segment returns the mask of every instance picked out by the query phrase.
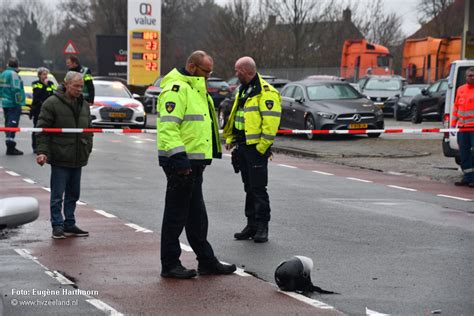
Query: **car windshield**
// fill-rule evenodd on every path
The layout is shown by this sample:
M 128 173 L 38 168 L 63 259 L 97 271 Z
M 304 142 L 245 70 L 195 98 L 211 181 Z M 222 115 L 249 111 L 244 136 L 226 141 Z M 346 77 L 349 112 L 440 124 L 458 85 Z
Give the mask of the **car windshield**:
M 308 98 L 311 100 L 329 100 L 352 99 L 358 99 L 362 96 L 353 88 L 347 84 L 339 84 L 327 83 L 327 84 L 308 86 L 307 89 Z
M 38 76 L 32 75 L 23 75 L 20 73 L 19 75 L 23 81 L 24 86 L 32 86 L 32 83 L 37 80 L 39 80 Z M 57 87 L 58 84 L 56 80 L 55 77 L 50 74 L 48 74 L 48 80 L 52 81 Z
M 95 95 L 101 97 L 110 97 L 127 98 L 131 98 L 131 96 L 127 89 L 122 84 L 117 82 L 112 84 L 105 84 L 94 82 L 95 91 Z
M 398 79 L 387 79 L 375 78 L 371 78 L 366 84 L 364 88 L 364 89 L 369 90 L 389 90 L 393 91 L 402 89 L 401 88 L 401 81 Z
M 227 82 L 223 81 L 216 81 L 208 80 L 207 83 L 208 88 L 215 88 L 222 89 L 229 88 L 229 86 Z
M 417 95 L 421 93 L 422 87 L 408 87 L 404 90 L 403 95 L 403 96 L 407 96 L 409 97 Z

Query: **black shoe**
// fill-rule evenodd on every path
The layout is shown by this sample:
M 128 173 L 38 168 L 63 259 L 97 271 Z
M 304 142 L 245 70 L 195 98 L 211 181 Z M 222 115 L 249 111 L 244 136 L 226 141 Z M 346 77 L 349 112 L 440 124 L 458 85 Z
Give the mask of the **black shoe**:
M 255 243 L 263 243 L 268 241 L 268 223 L 262 223 L 258 225 L 257 231 L 253 238 Z
M 246 225 L 244 229 L 240 232 L 234 234 L 234 238 L 238 240 L 245 240 L 253 238 L 257 231 L 254 227 L 252 227 L 248 224 Z
M 457 186 L 469 186 L 470 184 L 469 182 L 462 180 L 461 181 L 455 182 L 454 185 Z
M 89 232 L 85 231 L 82 230 L 75 225 L 71 227 L 65 227 L 64 230 L 64 235 L 66 236 L 85 237 L 89 236 Z
M 66 237 L 64 233 L 64 231 L 62 226 L 53 226 L 52 233 L 52 238 L 55 239 L 65 239 Z
M 6 150 L 6 155 L 23 155 L 23 152 L 14 147 L 8 147 L 7 152 Z
M 162 270 L 161 275 L 162 277 L 167 278 L 185 279 L 189 279 L 197 276 L 197 274 L 196 270 L 192 269 L 186 269 L 185 267 L 180 264 L 174 268 L 169 270 Z
M 224 275 L 231 274 L 236 271 L 236 266 L 233 264 L 223 264 L 219 262 L 211 266 L 208 266 L 198 265 L 198 271 L 200 275 Z

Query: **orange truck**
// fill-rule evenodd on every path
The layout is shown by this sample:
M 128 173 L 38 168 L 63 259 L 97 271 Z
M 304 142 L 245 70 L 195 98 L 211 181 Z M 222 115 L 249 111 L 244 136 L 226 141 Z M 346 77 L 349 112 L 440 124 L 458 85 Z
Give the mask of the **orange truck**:
M 461 37 L 437 38 L 428 37 L 417 39 L 407 39 L 404 44 L 402 68 L 402 73 L 410 83 L 432 83 L 448 76 L 451 63 L 455 60 L 459 60 L 461 53 Z
M 388 49 L 384 46 L 370 43 L 363 39 L 361 40 L 345 40 L 343 47 L 341 62 L 341 77 L 342 77 L 355 81 L 366 75 L 389 75 L 393 74 L 392 67 L 392 57 Z

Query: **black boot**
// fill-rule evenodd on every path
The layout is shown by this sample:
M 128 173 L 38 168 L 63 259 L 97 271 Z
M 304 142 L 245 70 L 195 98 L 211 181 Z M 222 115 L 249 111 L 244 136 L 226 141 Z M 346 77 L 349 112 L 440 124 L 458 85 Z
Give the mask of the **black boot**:
M 256 226 L 254 223 L 249 220 L 247 224 L 242 231 L 234 234 L 234 238 L 238 240 L 245 240 L 253 238 L 257 231 Z
M 23 152 L 17 149 L 16 150 L 15 144 L 8 144 L 7 147 L 6 155 L 23 155 Z
M 263 243 L 268 241 L 268 222 L 260 222 L 259 224 L 258 222 L 257 230 L 253 238 L 255 243 Z

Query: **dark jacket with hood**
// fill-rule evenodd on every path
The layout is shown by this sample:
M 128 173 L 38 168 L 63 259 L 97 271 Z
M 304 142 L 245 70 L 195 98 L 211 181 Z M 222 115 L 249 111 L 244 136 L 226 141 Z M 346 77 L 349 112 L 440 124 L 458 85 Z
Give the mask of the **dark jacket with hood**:
M 54 166 L 69 167 L 73 168 L 80 167 L 87 165 L 88 158 L 92 150 L 92 143 L 93 133 L 42 133 L 37 134 L 37 154 L 45 154 L 48 158 L 47 162 Z M 87 128 L 91 127 L 90 109 L 88 103 L 81 97 L 73 101 L 67 98 L 64 92 L 64 86 L 60 85 L 57 91 L 43 103 L 39 117 L 37 128 Z

